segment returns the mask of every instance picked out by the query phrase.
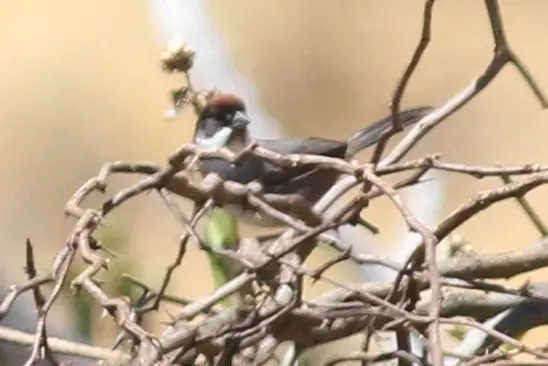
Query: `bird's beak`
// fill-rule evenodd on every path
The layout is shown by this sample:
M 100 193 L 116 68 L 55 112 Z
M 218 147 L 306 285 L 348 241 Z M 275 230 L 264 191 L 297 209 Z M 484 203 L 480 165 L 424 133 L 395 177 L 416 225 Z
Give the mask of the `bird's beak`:
M 251 122 L 250 118 L 243 112 L 239 111 L 237 111 L 234 116 L 233 119 L 232 123 L 232 127 L 238 129 L 243 129 L 247 127 Z

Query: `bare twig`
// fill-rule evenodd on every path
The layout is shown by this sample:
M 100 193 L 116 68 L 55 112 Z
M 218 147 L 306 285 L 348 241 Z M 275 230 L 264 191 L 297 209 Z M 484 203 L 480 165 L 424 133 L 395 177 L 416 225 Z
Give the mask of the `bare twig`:
M 506 278 L 548 266 L 547 242 L 546 238 L 521 250 L 495 254 L 468 253 L 437 263 L 436 245 L 462 224 L 500 200 L 516 198 L 544 237 L 548 229 L 523 196 L 535 188 L 548 183 L 548 166 L 539 164 L 516 166 L 480 166 L 443 162 L 435 153 L 407 162 L 399 162 L 429 131 L 485 89 L 508 62 L 515 66 L 544 107 L 548 106 L 546 98 L 508 44 L 497 0 L 483 0 L 489 16 L 495 45 L 494 55 L 484 72 L 472 83 L 421 120 L 387 156 L 381 159 L 387 140 L 402 128 L 398 113 L 405 90 L 429 43 L 434 0 L 425 0 L 421 38 L 392 98 L 393 127 L 381 139 L 369 164 L 313 154 L 280 154 L 252 143 L 237 154 L 227 149 L 209 150 L 187 143 L 168 157 L 166 166 L 149 162 L 115 162 L 106 164 L 74 193 L 65 206 L 65 214 L 75 218 L 76 222 L 66 241 L 53 261 L 49 273 L 39 276 L 35 268 L 33 248 L 29 239 L 26 244 L 26 282 L 10 288 L 0 304 L 0 320 L 5 317 L 21 294 L 31 290 L 38 312 L 38 321 L 34 335 L 14 333 L 0 327 L 0 340 L 32 346 L 27 366 L 44 359 L 55 365 L 54 353 L 63 353 L 127 364 L 132 360 L 144 365 L 174 363 L 195 364 L 202 358 L 209 364 L 259 364 L 270 360 L 280 342 L 290 342 L 290 350 L 283 359 L 284 364 L 295 364 L 302 352 L 315 346 L 365 332 L 367 342 L 376 331 L 396 330 L 398 350 L 370 355 L 367 349 L 327 361 L 328 366 L 351 359 L 365 363 L 397 359 L 400 364 L 423 364 L 442 365 L 444 361 L 440 331 L 440 324 L 471 327 L 482 331 L 498 342 L 511 344 L 516 351 L 501 352 L 486 348 L 487 355 L 465 358 L 470 365 L 487 362 L 512 364 L 515 355 L 526 354 L 536 356 L 542 365 L 548 357 L 546 350 L 533 348 L 512 337 L 516 329 L 529 329 L 547 322 L 544 312 L 524 327 L 491 328 L 478 323 L 503 311 L 534 305 L 544 306 L 548 300 L 548 284 L 529 282 L 517 289 L 485 280 Z M 182 234 L 172 262 L 167 266 L 161 286 L 157 290 L 132 277 L 125 277 L 144 291 L 135 304 L 121 296 L 106 293 L 98 276 L 109 269 L 109 259 L 99 249 L 107 250 L 93 237 L 115 208 L 120 209 L 127 202 L 152 190 L 157 192 L 181 227 Z M 63 286 L 75 257 L 87 265 L 72 281 L 71 287 L 90 296 L 115 320 L 120 332 L 115 344 L 129 337 L 132 344 L 127 354 L 62 341 L 47 336 L 46 319 Z M 195 179 L 192 168 L 203 159 L 214 158 L 237 164 L 251 157 L 288 169 L 305 167 L 338 172 L 343 178 L 313 206 L 299 195 L 266 194 L 260 181 L 244 184 L 223 180 L 216 173 Z M 360 252 L 327 232 L 361 220 L 359 215 L 371 199 L 387 196 L 410 229 L 421 236 L 421 243 L 404 263 Z M 419 183 L 431 168 L 476 178 L 497 177 L 504 180 L 505 186 L 478 193 L 430 229 L 420 222 L 403 201 L 398 189 Z M 286 227 L 261 245 L 259 238 L 242 238 L 239 250 L 211 248 L 204 243 L 196 226 L 209 210 L 223 205 L 238 205 L 274 219 Z M 166 291 L 176 269 L 185 264 L 184 257 L 190 238 L 201 249 L 238 262 L 242 268 L 241 272 L 207 295 L 193 301 Z M 185 85 L 179 89 L 178 108 L 190 103 L 197 115 L 211 92 L 194 90 L 188 74 L 193 62 L 193 50 L 181 44 L 162 59 L 164 69 L 183 74 Z M 359 263 L 376 263 L 397 271 L 396 279 L 392 282 L 348 284 L 331 278 L 325 273 L 335 265 L 350 260 Z M 157 310 L 164 300 L 183 306 L 161 335 L 154 337 L 141 320 L 144 313 Z M 139 174 L 139 180 L 107 197 L 100 209 L 88 209 L 83 205 L 86 198 L 96 192 L 106 194 L 109 179 L 120 174 Z M 321 239 L 342 251 L 315 268 L 307 268 L 305 263 Z M 314 299 L 307 299 L 303 292 L 305 279 L 324 282 L 337 288 Z M 216 303 L 245 287 L 247 299 L 237 306 L 219 309 Z M 416 336 L 428 351 L 428 358 L 420 359 L 410 353 L 409 335 Z M 358 184 L 363 188 L 342 206 L 326 214 L 336 200 Z M 193 204 L 192 214 L 184 213 L 173 194 Z M 406 172 L 404 179 L 394 184 L 388 184 L 389 175 Z M 52 293 L 45 297 L 41 288 L 46 284 L 53 284 Z

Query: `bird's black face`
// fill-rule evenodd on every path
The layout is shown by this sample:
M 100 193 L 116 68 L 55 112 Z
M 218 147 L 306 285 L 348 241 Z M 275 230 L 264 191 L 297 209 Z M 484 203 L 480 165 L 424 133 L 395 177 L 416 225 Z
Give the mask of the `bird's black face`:
M 250 122 L 249 118 L 246 114 L 244 108 L 239 106 L 209 106 L 205 108 L 197 122 L 194 139 L 196 143 L 203 147 L 215 149 L 227 146 L 232 139 L 236 137 L 246 138 L 247 134 L 247 126 Z

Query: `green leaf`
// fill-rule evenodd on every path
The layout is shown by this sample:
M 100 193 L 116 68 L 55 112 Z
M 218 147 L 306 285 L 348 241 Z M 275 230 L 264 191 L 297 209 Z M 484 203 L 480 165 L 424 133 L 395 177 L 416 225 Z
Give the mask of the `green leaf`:
M 205 237 L 206 242 L 211 246 L 216 248 L 231 249 L 236 249 L 238 244 L 239 236 L 237 222 L 233 216 L 223 209 L 217 208 L 213 212 L 206 226 Z
M 449 334 L 455 338 L 460 341 L 462 341 L 466 335 L 468 331 L 469 330 L 465 327 L 461 326 L 455 326 L 449 330 Z
M 237 250 L 239 241 L 239 235 L 237 222 L 233 216 L 223 209 L 217 208 L 212 214 L 205 227 L 205 241 L 211 248 L 222 249 L 228 249 Z M 235 277 L 242 269 L 239 263 L 227 257 L 213 253 L 207 253 L 212 270 L 215 286 L 219 287 Z M 222 306 L 227 306 L 234 305 L 233 302 L 241 302 L 241 297 L 229 299 L 222 302 Z

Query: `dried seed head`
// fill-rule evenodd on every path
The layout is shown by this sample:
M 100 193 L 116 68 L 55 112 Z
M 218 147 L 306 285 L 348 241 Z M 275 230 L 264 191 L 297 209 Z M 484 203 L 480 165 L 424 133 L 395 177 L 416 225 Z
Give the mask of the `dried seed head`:
M 165 50 L 162 54 L 161 59 L 162 67 L 165 71 L 170 72 L 186 72 L 192 67 L 195 53 L 193 49 L 184 42 L 182 38 L 175 38 L 169 42 Z

